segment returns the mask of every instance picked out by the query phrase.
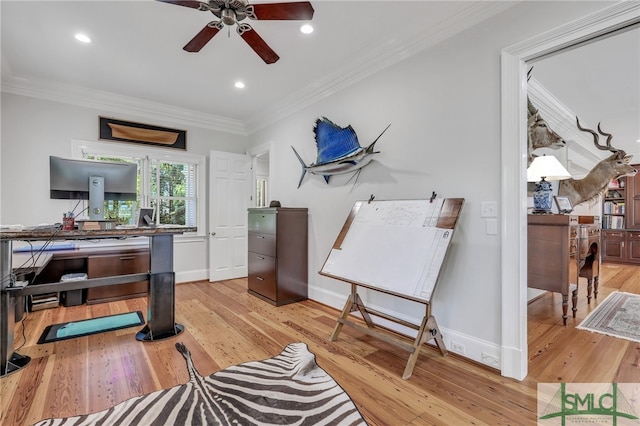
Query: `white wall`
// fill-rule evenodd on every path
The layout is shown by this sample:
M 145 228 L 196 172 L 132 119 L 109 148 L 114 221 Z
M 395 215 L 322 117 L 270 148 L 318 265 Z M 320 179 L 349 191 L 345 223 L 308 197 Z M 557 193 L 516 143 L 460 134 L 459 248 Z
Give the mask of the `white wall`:
M 330 97 L 252 135 L 251 145 L 272 143 L 272 198 L 280 200 L 284 206 L 309 208 L 310 227 L 309 268 L 310 297 L 340 309 L 349 291 L 349 285 L 318 275 L 323 263 L 355 200 L 366 199 L 372 194 L 378 199 L 426 198 L 434 191 L 445 197 L 462 197 L 466 199 L 454 239 L 433 299 L 433 310 L 450 350 L 452 340 L 464 346 L 466 356 L 495 367 L 500 365 L 501 317 L 500 237 L 486 233 L 486 220 L 480 217 L 480 202 L 500 200 L 500 49 L 603 7 L 607 3 L 565 2 L 527 2 L 517 6 L 492 19 Z M 357 132 L 361 145 L 367 145 L 391 122 L 391 127 L 375 146 L 381 151 L 376 161 L 363 169 L 356 186 L 345 183 L 350 176 L 334 177 L 328 186 L 320 176 L 306 176 L 300 188 L 296 190 L 301 168 L 290 146 L 294 146 L 307 163 L 315 162 L 316 151 L 312 129 L 315 119 L 325 116 L 342 126 L 351 124 Z M 423 312 L 422 306 L 364 291 L 365 303 L 417 323 Z
M 603 7 L 611 2 L 523 2 L 490 20 L 332 96 L 258 132 L 249 138 L 252 147 L 270 143 L 271 199 L 279 199 L 283 205 L 308 207 L 310 216 L 309 269 L 310 297 L 319 301 L 341 308 L 348 293 L 347 285 L 317 275 L 355 199 L 368 199 L 372 193 L 379 199 L 425 198 L 433 191 L 444 197 L 462 197 L 466 199 L 452 246 L 433 300 L 433 310 L 449 347 L 454 340 L 466 347 L 465 356 L 499 367 L 501 329 L 500 252 L 499 235 L 487 235 L 485 219 L 480 218 L 479 206 L 482 201 L 498 201 L 500 197 L 500 49 Z M 163 122 L 151 123 L 149 119 L 3 93 L 1 103 L 0 184 L 0 220 L 2 224 L 56 222 L 69 205 L 65 201 L 48 200 L 48 155 L 69 155 L 71 140 L 97 140 L 98 115 L 187 129 L 187 151 L 207 156 L 210 149 L 245 153 L 247 139 L 240 136 Z M 308 163 L 314 162 L 316 154 L 312 130 L 314 121 L 322 115 L 342 125 L 352 124 L 363 145 L 369 144 L 390 122 L 391 127 L 375 146 L 382 151 L 377 161 L 364 168 L 356 186 L 345 183 L 350 176 L 334 177 L 329 186 L 318 176 L 306 176 L 301 188 L 296 189 L 301 169 L 290 147 L 294 146 Z M 179 280 L 198 279 L 208 267 L 206 239 L 176 244 L 175 265 Z M 365 299 L 376 307 L 413 321 L 422 315 L 422 306 L 364 293 Z M 498 218 L 498 230 L 502 223 L 510 218 Z
M 210 149 L 240 153 L 246 152 L 246 137 L 201 128 L 178 125 L 168 122 L 152 122 L 148 119 L 125 114 L 48 101 L 24 96 L 2 93 L 1 108 L 0 183 L 0 224 L 18 224 L 29 225 L 60 222 L 63 212 L 70 210 L 76 202 L 65 200 L 50 200 L 49 195 L 49 155 L 71 156 L 71 140 L 98 141 L 98 116 L 105 116 L 187 130 L 187 152 L 208 156 Z M 189 238 L 185 240 L 177 236 L 174 251 L 174 267 L 178 282 L 208 278 L 208 247 L 205 228 L 200 238 Z M 103 142 L 119 145 L 114 142 Z

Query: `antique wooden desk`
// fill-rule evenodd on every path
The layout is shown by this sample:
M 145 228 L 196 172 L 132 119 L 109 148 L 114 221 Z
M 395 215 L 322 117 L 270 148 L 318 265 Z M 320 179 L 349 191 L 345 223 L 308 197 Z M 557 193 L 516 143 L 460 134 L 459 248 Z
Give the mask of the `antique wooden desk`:
M 577 307 L 578 281 L 579 277 L 587 278 L 588 288 L 588 302 L 591 300 L 592 285 L 595 285 L 595 293 L 597 297 L 597 292 L 600 256 L 600 228 L 599 221 L 593 216 L 559 215 L 528 215 L 528 287 L 562 294 L 563 322 L 566 326 L 569 290 L 572 292 L 572 311 L 575 318 Z
M 196 227 L 158 227 L 156 228 L 138 228 L 117 230 L 92 230 L 74 231 L 50 230 L 0 231 L 0 275 L 1 279 L 0 302 L 0 377 L 25 367 L 29 363 L 30 358 L 14 352 L 15 298 L 22 296 L 44 294 L 51 292 L 65 291 L 129 283 L 149 279 L 147 323 L 144 328 L 137 333 L 136 339 L 142 341 L 154 341 L 175 336 L 182 332 L 185 327 L 175 322 L 175 274 L 173 270 L 173 235 L 196 231 Z M 126 238 L 138 236 L 149 237 L 150 272 L 74 281 L 47 283 L 22 287 L 12 287 L 12 241 L 35 241 Z

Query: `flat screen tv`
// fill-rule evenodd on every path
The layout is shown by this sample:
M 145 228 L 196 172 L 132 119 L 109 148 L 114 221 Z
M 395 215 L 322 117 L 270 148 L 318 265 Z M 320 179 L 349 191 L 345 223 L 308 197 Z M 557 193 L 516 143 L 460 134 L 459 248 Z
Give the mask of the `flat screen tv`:
M 89 218 L 93 220 L 104 220 L 104 200 L 112 200 L 135 201 L 137 197 L 137 164 L 121 162 L 112 162 L 92 160 L 64 158 L 50 155 L 50 199 L 80 199 L 89 200 Z

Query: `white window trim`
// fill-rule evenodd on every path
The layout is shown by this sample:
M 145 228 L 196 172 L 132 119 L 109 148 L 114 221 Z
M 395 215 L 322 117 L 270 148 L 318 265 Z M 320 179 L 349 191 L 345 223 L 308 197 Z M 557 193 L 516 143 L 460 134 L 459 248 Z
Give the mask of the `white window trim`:
M 206 156 L 159 148 L 153 148 L 153 158 L 164 159 L 169 161 L 197 163 L 197 224 L 197 232 L 178 235 L 175 236 L 174 241 L 181 242 L 202 241 L 206 235 L 206 179 Z M 71 154 L 73 158 L 83 158 L 86 152 L 102 155 L 118 155 L 136 157 L 142 157 L 149 156 L 149 147 L 136 147 L 124 144 L 117 144 L 106 142 L 96 142 L 76 140 L 72 140 L 71 145 Z

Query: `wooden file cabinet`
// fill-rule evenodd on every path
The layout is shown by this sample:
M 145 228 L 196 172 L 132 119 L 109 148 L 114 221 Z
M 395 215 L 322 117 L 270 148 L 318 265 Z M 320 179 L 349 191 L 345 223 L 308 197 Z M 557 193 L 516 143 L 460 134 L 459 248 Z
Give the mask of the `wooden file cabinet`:
M 150 266 L 148 249 L 141 252 L 127 252 L 115 254 L 103 255 L 89 256 L 87 262 L 87 267 L 88 278 L 97 278 L 136 273 L 149 272 Z M 91 304 L 107 302 L 129 298 L 146 296 L 148 292 L 149 280 L 112 286 L 96 287 L 87 289 L 87 304 Z
M 576 310 L 578 278 L 582 277 L 587 279 L 587 296 L 590 303 L 593 286 L 597 297 L 597 292 L 600 257 L 600 229 L 599 224 L 594 216 L 546 215 L 528 215 L 528 287 L 562 294 L 563 321 L 566 326 L 568 306 L 568 296 L 572 284 L 576 286 L 572 291 L 572 308 L 574 318 Z
M 307 299 L 308 295 L 308 214 L 306 208 L 251 208 L 248 214 L 248 289 L 249 293 L 277 306 Z

